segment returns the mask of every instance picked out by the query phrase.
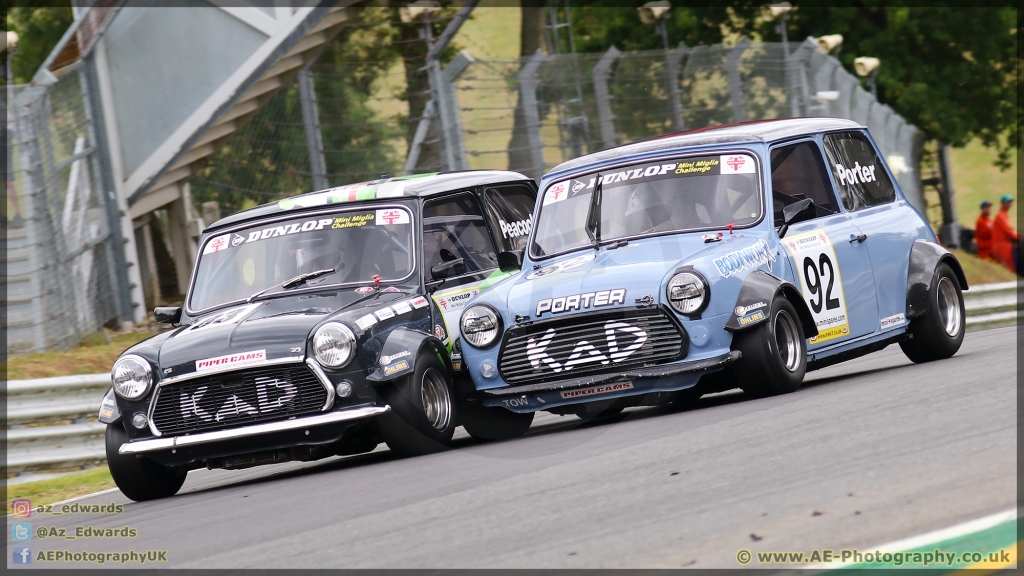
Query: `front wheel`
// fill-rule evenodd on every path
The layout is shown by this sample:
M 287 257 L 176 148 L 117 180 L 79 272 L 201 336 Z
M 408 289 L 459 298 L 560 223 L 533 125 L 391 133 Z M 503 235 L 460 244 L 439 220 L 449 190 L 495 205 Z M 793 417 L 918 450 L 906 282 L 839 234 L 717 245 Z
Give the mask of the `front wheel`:
M 108 468 L 115 483 L 124 495 L 135 501 L 145 501 L 173 496 L 179 491 L 186 478 L 186 472 L 181 472 L 136 455 L 121 455 L 118 451 L 123 444 L 128 442 L 127 434 L 120 421 L 106 425 L 105 447 Z
M 450 444 L 458 422 L 454 400 L 453 385 L 446 369 L 434 353 L 424 352 L 418 357 L 414 374 L 381 386 L 380 392 L 391 411 L 377 418 L 379 433 L 391 450 L 400 456 L 413 456 L 433 453 L 445 450 Z
M 735 333 L 732 348 L 741 352 L 742 356 L 733 370 L 736 384 L 748 394 L 760 397 L 792 392 L 799 388 L 806 372 L 807 344 L 798 315 L 792 303 L 781 296 L 776 296 L 771 305 L 768 321 L 753 328 Z
M 965 330 L 965 310 L 963 296 L 959 281 L 949 266 L 944 263 L 937 265 L 933 283 L 929 290 L 929 305 L 925 314 L 911 320 L 908 330 L 910 338 L 899 342 L 900 347 L 908 358 L 915 363 L 920 363 L 948 358 L 954 355 L 959 349 L 963 341 Z

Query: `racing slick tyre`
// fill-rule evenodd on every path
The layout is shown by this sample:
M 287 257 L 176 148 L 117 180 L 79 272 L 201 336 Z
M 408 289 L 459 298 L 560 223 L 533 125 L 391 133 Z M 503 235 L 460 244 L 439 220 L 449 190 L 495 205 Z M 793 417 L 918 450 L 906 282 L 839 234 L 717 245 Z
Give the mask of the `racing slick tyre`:
M 948 264 L 942 263 L 936 267 L 934 279 L 928 293 L 929 305 L 925 314 L 911 320 L 908 330 L 909 338 L 898 343 L 906 356 L 914 363 L 920 363 L 952 357 L 960 349 L 965 333 L 965 311 L 963 295 L 958 279 Z
M 806 370 L 806 340 L 795 308 L 788 300 L 778 295 L 772 303 L 768 320 L 753 328 L 735 333 L 732 349 L 741 351 L 742 356 L 732 371 L 736 384 L 747 393 L 757 397 L 793 392 L 801 386 Z
M 392 410 L 378 417 L 377 424 L 381 436 L 391 450 L 401 456 L 415 456 L 439 452 L 448 448 L 458 423 L 456 411 L 454 388 L 446 368 L 434 354 L 425 352 L 417 358 L 415 371 L 410 375 L 381 386 L 380 393 Z
M 121 422 L 107 424 L 105 436 L 105 449 L 109 471 L 117 486 L 125 496 L 135 501 L 145 501 L 173 496 L 179 491 L 186 478 L 186 472 L 179 472 L 173 469 L 156 463 L 146 458 L 133 455 L 122 455 L 118 452 L 120 447 L 128 441 L 128 437 Z
M 474 438 L 484 440 L 496 441 L 513 439 L 525 435 L 532 423 L 535 412 L 519 413 L 500 407 L 486 407 L 477 402 L 462 401 L 459 406 L 460 421 L 467 433 Z

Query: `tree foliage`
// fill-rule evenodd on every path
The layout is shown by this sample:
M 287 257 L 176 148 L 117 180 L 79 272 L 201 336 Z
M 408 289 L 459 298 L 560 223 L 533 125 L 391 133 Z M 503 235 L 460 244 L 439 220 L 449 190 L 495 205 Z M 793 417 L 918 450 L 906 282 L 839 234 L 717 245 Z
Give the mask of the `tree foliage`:
M 7 7 L 5 20 L 6 30 L 16 32 L 19 36 L 19 43 L 16 51 L 11 59 L 12 76 L 15 83 L 27 83 L 52 50 L 73 21 L 73 16 L 69 1 L 65 6 L 53 7 L 37 7 L 23 6 Z

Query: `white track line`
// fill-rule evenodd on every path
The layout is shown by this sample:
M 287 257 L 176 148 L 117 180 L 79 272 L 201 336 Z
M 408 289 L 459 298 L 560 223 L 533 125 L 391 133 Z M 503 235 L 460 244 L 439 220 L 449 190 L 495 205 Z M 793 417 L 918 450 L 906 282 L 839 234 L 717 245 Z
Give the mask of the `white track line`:
M 985 530 L 1016 519 L 1018 515 L 1017 508 L 923 534 L 877 546 L 865 548 L 861 548 L 861 550 L 873 552 L 899 552 L 927 546 Z M 838 569 L 858 563 L 851 560 L 840 563 L 825 563 L 808 566 L 807 569 Z

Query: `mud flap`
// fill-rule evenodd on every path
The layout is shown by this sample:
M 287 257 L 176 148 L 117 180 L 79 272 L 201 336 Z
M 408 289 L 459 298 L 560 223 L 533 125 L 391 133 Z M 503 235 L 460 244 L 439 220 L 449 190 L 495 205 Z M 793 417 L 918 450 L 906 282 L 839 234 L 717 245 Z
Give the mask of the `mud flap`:
M 746 276 L 729 319 L 724 326 L 726 330 L 735 332 L 756 326 L 768 320 L 771 304 L 775 297 L 780 294 L 792 303 L 798 314 L 806 339 L 817 335 L 818 331 L 810 311 L 796 286 L 780 278 L 762 270 L 755 270 Z
M 373 369 L 366 379 L 375 384 L 394 380 L 414 372 L 417 359 L 422 351 L 429 350 L 430 354 L 435 354 L 443 365 L 452 373 L 452 362 L 444 344 L 436 336 L 417 331 L 404 328 L 398 328 L 390 332 Z
M 941 263 L 946 263 L 952 269 L 964 291 L 968 290 L 967 280 L 960 264 L 954 255 L 938 244 L 922 240 L 917 240 L 912 247 L 908 272 L 906 316 L 908 319 L 925 315 L 928 311 L 930 288 L 935 275 L 935 269 Z

